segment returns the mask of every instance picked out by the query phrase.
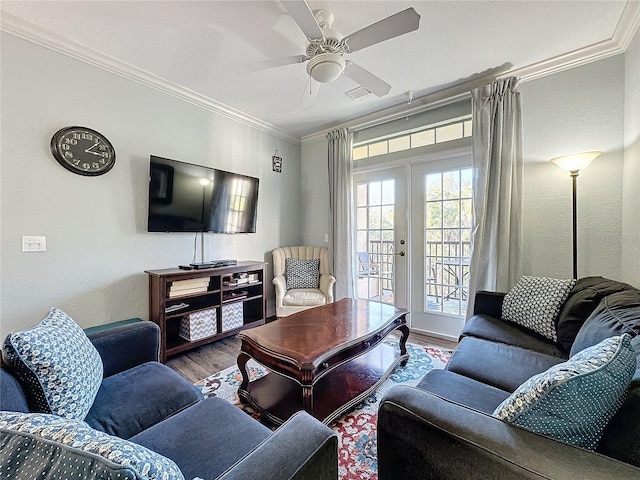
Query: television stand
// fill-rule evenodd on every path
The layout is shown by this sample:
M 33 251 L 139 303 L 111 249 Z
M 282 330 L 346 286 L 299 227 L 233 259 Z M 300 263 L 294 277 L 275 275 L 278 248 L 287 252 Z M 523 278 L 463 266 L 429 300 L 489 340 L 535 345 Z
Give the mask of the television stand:
M 191 350 L 235 334 L 244 329 L 256 327 L 265 323 L 266 290 L 265 279 L 265 263 L 256 261 L 234 261 L 234 265 L 227 266 L 187 270 L 176 268 L 146 271 L 149 277 L 149 319 L 160 326 L 160 360 L 165 363 L 167 357 Z M 195 322 L 199 322 L 203 316 L 212 319 L 212 323 L 203 335 L 200 328 L 192 330 L 191 325 Z M 236 283 L 235 279 L 240 276 L 250 278 L 251 282 Z M 185 333 L 185 327 L 195 334 Z
M 197 263 L 191 263 L 190 266 L 197 270 L 201 269 L 216 268 L 226 266 L 232 266 L 237 265 L 237 260 L 227 259 L 225 260 L 215 260 L 207 262 Z

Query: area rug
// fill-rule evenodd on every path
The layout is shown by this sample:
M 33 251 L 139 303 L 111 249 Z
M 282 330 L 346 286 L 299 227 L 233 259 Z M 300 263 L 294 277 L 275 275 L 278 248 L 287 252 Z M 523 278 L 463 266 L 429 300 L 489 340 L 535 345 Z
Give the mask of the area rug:
M 451 352 L 431 347 L 424 347 L 407 342 L 407 349 L 410 356 L 407 365 L 403 367 L 398 365 L 377 390 L 352 410 L 329 426 L 338 434 L 339 474 L 342 480 L 364 480 L 377 479 L 376 429 L 378 405 L 385 393 L 395 385 L 403 385 L 415 386 L 426 373 L 435 368 L 443 368 L 448 360 Z M 250 407 L 241 404 L 236 391 L 243 379 L 237 367 L 230 367 L 195 383 L 206 397 L 213 396 L 224 398 L 245 411 L 259 421 L 261 416 Z M 248 366 L 251 380 L 269 374 L 267 370 L 250 359 Z M 396 346 L 398 342 L 386 342 Z

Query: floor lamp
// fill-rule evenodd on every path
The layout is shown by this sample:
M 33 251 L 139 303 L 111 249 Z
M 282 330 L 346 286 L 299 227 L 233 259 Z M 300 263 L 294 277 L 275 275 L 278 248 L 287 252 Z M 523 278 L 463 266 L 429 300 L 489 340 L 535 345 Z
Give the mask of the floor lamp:
M 597 157 L 603 152 L 601 151 L 588 151 L 557 157 L 549 160 L 563 169 L 569 172 L 572 180 L 572 216 L 573 250 L 573 278 L 577 280 L 577 190 L 577 179 L 580 170 L 585 168 Z

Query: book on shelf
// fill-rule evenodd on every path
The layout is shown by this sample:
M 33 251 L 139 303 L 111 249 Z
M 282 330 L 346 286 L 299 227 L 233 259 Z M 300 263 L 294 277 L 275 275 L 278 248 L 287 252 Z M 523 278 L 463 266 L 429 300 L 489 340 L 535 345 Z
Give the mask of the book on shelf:
M 181 302 L 181 303 L 169 306 L 165 308 L 165 313 L 171 313 L 189 307 L 189 304 L 187 304 L 183 302 Z
M 200 287 L 194 287 L 187 289 L 174 290 L 170 290 L 169 294 L 169 298 L 174 298 L 182 296 L 194 294 L 199 293 L 207 293 L 207 286 L 202 286 Z
M 184 280 L 176 280 L 171 283 L 171 290 L 178 290 L 204 286 L 208 287 L 210 280 L 209 276 L 204 278 L 200 278 Z

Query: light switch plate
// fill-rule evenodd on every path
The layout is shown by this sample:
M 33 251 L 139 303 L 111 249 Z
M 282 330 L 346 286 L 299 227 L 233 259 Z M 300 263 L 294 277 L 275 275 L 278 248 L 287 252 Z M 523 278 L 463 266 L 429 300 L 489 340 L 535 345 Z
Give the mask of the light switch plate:
M 22 252 L 41 252 L 46 251 L 46 236 L 22 236 Z

